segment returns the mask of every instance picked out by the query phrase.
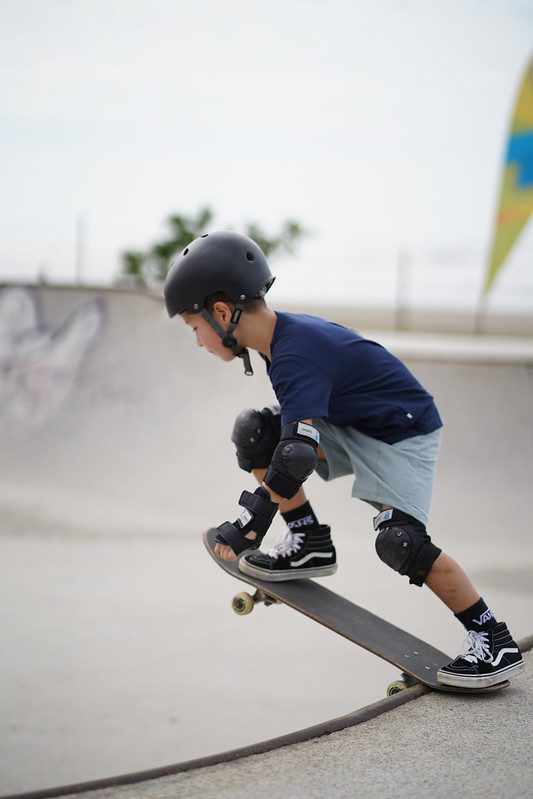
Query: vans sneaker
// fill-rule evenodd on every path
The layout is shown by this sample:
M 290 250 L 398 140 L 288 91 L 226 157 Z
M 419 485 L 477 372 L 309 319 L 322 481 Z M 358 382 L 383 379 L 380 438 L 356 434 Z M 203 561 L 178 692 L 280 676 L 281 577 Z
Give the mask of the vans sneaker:
M 270 581 L 281 581 L 313 577 L 319 577 L 333 574 L 337 568 L 335 548 L 332 543 L 329 526 L 319 524 L 317 527 L 307 528 L 299 532 L 294 529 L 287 529 L 270 550 L 268 554 L 259 551 L 248 553 L 241 558 L 238 565 L 240 570 L 247 575 Z
M 440 669 L 437 673 L 437 681 L 447 685 L 461 687 L 489 687 L 521 673 L 524 669 L 524 664 L 522 656 L 505 623 L 501 622 L 483 632 L 469 631 L 468 636 L 464 643 L 464 654 L 460 655 L 451 663 Z

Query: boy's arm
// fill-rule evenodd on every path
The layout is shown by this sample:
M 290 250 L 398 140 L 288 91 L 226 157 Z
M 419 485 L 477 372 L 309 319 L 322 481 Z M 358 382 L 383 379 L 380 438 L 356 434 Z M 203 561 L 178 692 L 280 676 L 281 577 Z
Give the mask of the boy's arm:
M 215 554 L 225 560 L 235 560 L 240 553 L 251 547 L 258 547 L 266 533 L 278 509 L 278 505 L 270 499 L 269 491 L 261 486 L 257 488 L 255 492 L 243 491 L 239 500 L 239 504 L 243 509 L 239 517 L 232 523 L 227 521 L 218 527 L 215 548 Z

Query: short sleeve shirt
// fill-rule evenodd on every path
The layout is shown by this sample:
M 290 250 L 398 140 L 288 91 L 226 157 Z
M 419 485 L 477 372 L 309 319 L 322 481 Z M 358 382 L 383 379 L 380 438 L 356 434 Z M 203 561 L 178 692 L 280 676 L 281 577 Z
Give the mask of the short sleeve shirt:
M 267 367 L 269 377 L 280 405 L 282 425 L 309 418 L 321 418 L 340 426 L 351 426 L 369 436 L 392 444 L 410 437 L 431 432 L 443 425 L 432 397 L 402 362 L 380 345 L 343 326 L 313 316 L 276 312 L 277 320 L 271 344 L 271 360 Z

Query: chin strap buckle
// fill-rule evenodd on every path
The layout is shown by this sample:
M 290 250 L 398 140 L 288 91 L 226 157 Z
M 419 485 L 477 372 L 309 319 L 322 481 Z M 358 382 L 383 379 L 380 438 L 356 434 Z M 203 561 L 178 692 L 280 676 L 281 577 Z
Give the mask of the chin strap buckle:
M 244 367 L 245 375 L 252 376 L 253 374 L 249 352 L 247 349 L 242 349 L 239 354 L 238 357 L 242 358 L 244 363 Z
M 225 332 L 222 328 L 205 308 L 200 312 L 202 316 L 219 336 L 222 341 L 224 346 L 231 350 L 233 354 L 242 359 L 244 363 L 244 371 L 247 376 L 253 375 L 253 371 L 249 353 L 247 349 L 238 346 L 236 340 L 232 334 L 242 314 L 244 304 L 237 303 L 228 329 Z

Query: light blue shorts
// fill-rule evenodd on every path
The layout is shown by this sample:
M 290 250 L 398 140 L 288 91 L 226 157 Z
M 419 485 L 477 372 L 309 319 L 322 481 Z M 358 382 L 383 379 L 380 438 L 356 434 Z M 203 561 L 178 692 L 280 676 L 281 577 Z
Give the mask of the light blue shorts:
M 432 496 L 434 476 L 442 433 L 442 428 L 428 434 L 409 438 L 392 445 L 365 435 L 352 427 L 340 427 L 332 424 L 323 419 L 314 419 L 313 424 L 320 432 L 320 443 L 328 462 L 319 461 L 315 469 L 322 479 L 329 480 L 354 473 L 355 478 L 351 494 L 380 510 L 384 504 L 409 514 L 426 525 Z

